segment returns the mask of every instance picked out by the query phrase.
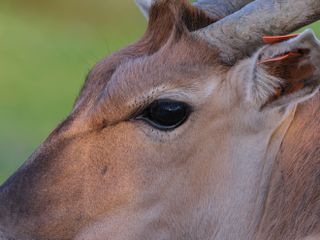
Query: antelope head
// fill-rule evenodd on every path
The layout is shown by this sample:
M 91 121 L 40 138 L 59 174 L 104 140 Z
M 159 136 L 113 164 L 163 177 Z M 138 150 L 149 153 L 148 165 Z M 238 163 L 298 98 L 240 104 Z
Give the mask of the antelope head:
M 263 36 L 287 34 L 320 18 L 320 2 L 316 0 L 257 0 L 236 11 L 250 1 L 225 2 L 221 5 L 212 5 L 207 12 L 203 10 L 209 1 L 201 1 L 194 7 L 185 0 L 139 1 L 149 21 L 148 30 L 140 41 L 112 55 L 98 63 L 89 74 L 72 112 L 9 180 L 0 188 L 0 239 L 34 240 L 73 239 L 117 240 L 134 239 L 252 239 L 256 236 L 262 215 L 271 167 L 283 138 L 294 114 L 296 104 L 310 98 L 320 89 L 320 43 L 309 29 L 298 36 L 268 37 L 263 41 Z

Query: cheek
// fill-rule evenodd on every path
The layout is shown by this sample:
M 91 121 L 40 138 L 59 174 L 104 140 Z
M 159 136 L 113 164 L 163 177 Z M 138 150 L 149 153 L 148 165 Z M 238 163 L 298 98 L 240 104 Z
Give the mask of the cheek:
M 161 185 L 170 174 L 174 174 L 175 170 L 185 163 L 188 159 L 192 152 L 193 141 L 188 130 L 182 137 L 169 141 L 159 141 L 154 139 L 141 131 L 140 126 L 130 123 L 123 122 L 114 127 L 108 128 L 94 136 L 95 142 L 94 146 L 90 146 L 88 169 L 87 169 L 89 177 L 85 182 L 88 196 L 92 196 L 93 200 L 99 203 L 100 212 L 105 213 L 116 206 L 120 206 L 139 198 L 144 192 Z M 87 210 L 96 211 L 92 203 L 88 202 Z
M 107 214 L 110 211 L 114 209 L 128 204 L 136 195 L 137 175 L 139 160 L 143 161 L 139 148 L 139 144 L 130 131 L 122 131 L 121 127 L 115 126 L 106 129 L 92 136 L 93 140 L 91 142 L 95 144 L 90 147 L 88 161 L 87 178 L 85 182 L 86 186 L 86 195 L 88 200 L 85 204 L 86 208 L 90 215 L 95 216 L 99 216 Z
M 86 210 L 90 216 L 102 216 L 108 218 L 118 209 L 136 206 L 146 193 L 152 193 L 154 189 L 161 184 L 163 173 L 167 171 L 171 158 L 159 142 L 154 142 L 136 126 L 128 122 L 124 122 L 112 127 L 109 127 L 93 136 L 94 140 L 90 141 L 95 144 L 90 146 L 86 179 L 84 181 L 87 199 L 84 204 Z

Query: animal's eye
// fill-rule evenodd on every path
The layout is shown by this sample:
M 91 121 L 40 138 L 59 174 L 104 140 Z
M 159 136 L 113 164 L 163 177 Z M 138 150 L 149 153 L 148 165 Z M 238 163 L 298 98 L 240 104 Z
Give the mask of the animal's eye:
M 149 105 L 136 119 L 141 119 L 145 121 L 154 127 L 164 131 L 172 130 L 182 125 L 187 119 L 191 112 L 191 108 L 188 104 L 181 102 L 170 100 L 158 100 Z

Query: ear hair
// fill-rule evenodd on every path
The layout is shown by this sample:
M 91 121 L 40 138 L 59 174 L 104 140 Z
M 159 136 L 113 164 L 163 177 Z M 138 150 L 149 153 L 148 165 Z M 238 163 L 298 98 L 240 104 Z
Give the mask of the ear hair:
M 253 61 L 255 66 L 254 67 L 248 89 L 248 98 L 261 109 L 287 106 L 293 104 L 301 102 L 313 96 L 319 90 L 320 86 L 320 43 L 311 30 L 306 30 L 305 32 L 289 40 L 282 42 L 265 46 L 256 54 Z

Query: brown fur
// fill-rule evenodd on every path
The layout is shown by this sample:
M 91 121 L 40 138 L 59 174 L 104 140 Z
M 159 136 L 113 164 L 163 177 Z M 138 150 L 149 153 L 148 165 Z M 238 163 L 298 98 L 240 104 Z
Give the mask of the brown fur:
M 75 105 L 75 110 L 49 137 L 22 168 L 1 187 L 0 198 L 0 232 L 13 230 L 20 239 L 74 239 L 79 232 L 89 226 L 94 230 L 86 232 L 92 237 L 80 239 L 95 239 L 96 228 L 102 232 L 99 239 L 112 239 L 113 235 L 103 235 L 104 231 L 113 233 L 115 226 L 117 237 L 129 230 L 135 231 L 143 220 L 157 216 L 155 221 L 146 221 L 149 226 L 143 226 L 143 233 L 161 228 L 175 230 L 177 235 L 184 234 L 185 239 L 201 239 L 201 235 L 213 237 L 225 230 L 219 220 L 206 213 L 215 207 L 216 201 L 201 195 L 208 194 L 223 206 L 225 200 L 215 195 L 214 187 L 224 192 L 225 188 L 220 183 L 221 176 L 236 185 L 242 180 L 255 183 L 238 172 L 238 168 L 247 169 L 247 165 L 225 161 L 212 162 L 212 155 L 219 155 L 218 146 L 225 147 L 222 143 L 233 135 L 223 136 L 223 132 L 231 129 L 237 133 L 238 124 L 253 135 L 268 123 L 268 118 L 260 115 L 239 97 L 232 98 L 240 88 L 228 86 L 235 83 L 225 81 L 226 67 L 216 63 L 217 51 L 191 33 L 215 21 L 199 10 L 193 7 L 185 0 L 162 0 L 151 9 L 150 21 L 147 32 L 140 41 L 98 63 L 88 76 Z M 285 140 L 273 178 L 261 228 L 261 237 L 257 240 L 272 239 L 291 239 L 318 231 L 318 191 L 317 186 L 318 176 L 319 136 L 310 132 L 319 126 L 319 108 L 313 106 L 298 111 L 296 119 Z M 201 128 L 210 130 L 202 135 L 197 129 L 191 128 L 173 143 L 159 133 L 155 138 L 155 130 L 146 127 L 138 131 L 141 123 L 131 123 L 130 118 L 134 112 L 146 106 L 155 96 L 142 97 L 142 101 L 135 100 L 148 88 L 157 87 L 164 83 L 178 89 L 187 89 L 198 93 L 196 101 L 202 98 L 207 92 L 205 81 L 216 73 L 223 75 L 219 87 L 229 92 L 217 91 L 211 96 L 215 100 L 229 93 L 231 97 L 225 101 L 208 101 L 203 109 L 195 109 L 201 117 L 189 120 L 199 124 Z M 247 207 L 242 209 L 243 215 L 228 216 L 228 222 L 238 221 L 237 217 L 244 216 L 250 220 L 253 202 L 246 201 Z M 240 110 L 249 108 L 252 115 L 258 114 L 256 126 L 250 126 L 247 116 Z M 166 211 L 157 212 L 158 202 L 164 199 Z M 130 236 L 116 239 L 150 239 L 147 235 L 139 236 Z M 240 184 L 241 188 L 236 189 L 239 195 L 249 191 Z M 228 204 L 236 209 L 239 203 L 228 199 Z M 234 192 L 225 191 L 225 196 L 234 198 Z M 255 221 L 248 232 L 257 231 Z M 241 159 L 251 163 L 255 156 Z M 232 113 L 235 108 L 239 118 L 234 119 Z M 120 225 L 115 219 L 124 214 Z M 222 129 L 210 124 L 216 120 Z M 99 221 L 104 221 L 104 230 L 100 228 Z M 128 99 L 136 99 L 127 106 Z M 309 128 L 307 132 L 303 127 L 306 123 Z M 294 166 L 289 161 L 296 158 Z M 223 137 L 217 140 L 211 135 Z M 236 81 L 243 83 L 238 75 Z M 231 235 L 238 230 L 236 225 Z M 304 188 L 306 183 L 313 187 Z M 203 90 L 200 95 L 197 87 Z M 313 144 L 304 146 L 304 142 Z M 128 226 L 122 222 L 134 225 Z
M 271 100 L 273 101 L 282 96 L 290 94 L 297 91 L 301 89 L 305 86 L 305 82 L 313 75 L 316 69 L 313 65 L 312 62 L 308 61 L 304 55 L 292 57 L 284 60 L 268 63 L 264 65 L 268 73 L 271 75 L 284 80 L 281 88 L 277 94 Z
M 124 145 L 130 135 L 130 129 L 124 134 L 120 123 L 115 129 L 111 124 L 104 122 L 105 114 L 99 107 L 104 95 L 104 90 L 118 69 L 127 67 L 137 59 L 145 57 L 145 62 L 149 61 L 156 66 L 163 64 L 169 64 L 160 71 L 163 76 L 163 69 L 184 72 L 185 78 L 180 80 L 177 76 L 170 81 L 186 81 L 193 82 L 191 78 L 195 76 L 195 70 L 208 67 L 208 61 L 212 65 L 214 55 L 202 41 L 196 41 L 189 33 L 213 22 L 205 13 L 193 7 L 186 1 L 172 1 L 168 0 L 159 2 L 151 11 L 150 22 L 146 33 L 140 41 L 114 54 L 98 63 L 89 74 L 75 104 L 75 109 L 70 116 L 53 131 L 48 138 L 30 158 L 28 162 L 21 168 L 0 188 L 0 215 L 1 221 L 0 238 L 2 230 L 10 231 L 8 224 L 13 221 L 17 237 L 25 239 L 27 234 L 32 239 L 73 239 L 78 230 L 83 228 L 90 223 L 96 221 L 104 214 L 120 206 L 126 206 L 131 199 L 136 187 L 131 186 L 124 177 L 114 175 L 120 171 L 124 175 L 132 178 L 141 184 L 136 177 L 134 168 L 130 164 L 135 161 L 140 162 L 136 168 L 143 167 L 142 159 L 133 160 L 131 156 L 124 156 L 128 148 L 140 152 L 141 145 L 137 142 L 130 142 Z M 167 44 L 174 46 L 173 52 L 180 52 L 185 59 L 184 65 L 179 64 L 179 55 L 160 57 L 152 57 Z M 117 161 L 117 155 L 122 156 L 132 162 Z M 94 112 L 95 116 L 91 116 L 89 125 L 86 112 Z M 130 72 L 124 78 L 129 79 L 135 76 L 136 72 Z M 128 193 L 117 196 L 118 189 L 124 189 Z M 97 206 L 87 199 L 93 199 L 102 203 Z M 117 82 L 121 87 L 126 83 Z M 149 159 L 146 151 L 144 158 Z M 185 67 L 191 67 L 186 71 Z M 112 109 L 106 109 L 111 113 Z M 104 145 L 108 145 L 107 151 Z
M 277 158 L 277 162 L 274 167 L 273 174 L 263 220 L 260 225 L 261 232 L 258 239 L 269 240 L 298 240 L 308 236 L 320 233 L 320 96 L 319 93 L 317 97 L 303 104 L 299 105 L 294 122 L 292 124 L 282 144 L 281 149 Z
M 203 11 L 190 5 L 187 0 L 162 0 L 152 7 L 150 14 L 150 18 L 147 30 L 141 40 L 134 44 L 114 54 L 106 59 L 102 60 L 88 76 L 79 96 L 78 100 L 86 98 L 93 99 L 95 92 L 92 88 L 98 88 L 95 90 L 100 90 L 105 87 L 111 77 L 117 68 L 124 62 L 144 56 L 153 54 L 163 47 L 173 34 L 175 41 L 179 41 L 181 35 L 187 31 L 193 32 L 216 21 L 212 19 Z

